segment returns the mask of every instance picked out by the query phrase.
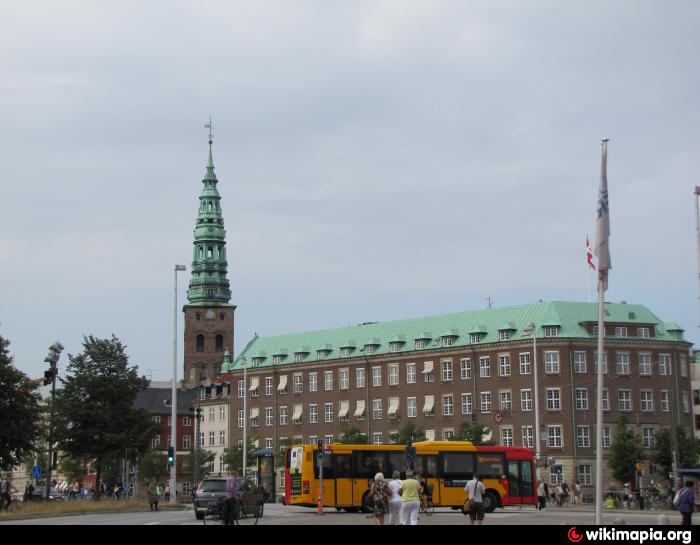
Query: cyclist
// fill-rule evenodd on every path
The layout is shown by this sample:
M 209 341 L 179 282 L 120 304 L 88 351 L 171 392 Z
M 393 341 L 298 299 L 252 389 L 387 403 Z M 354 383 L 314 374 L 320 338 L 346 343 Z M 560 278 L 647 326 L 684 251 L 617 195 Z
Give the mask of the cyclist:
M 0 500 L 2 503 L 2 508 L 7 511 L 9 507 L 13 500 L 12 495 L 16 491 L 10 482 L 9 477 L 4 477 L 0 482 Z
M 224 514 L 225 520 L 224 525 L 232 525 L 235 519 L 239 491 L 238 490 L 238 471 L 234 470 L 230 474 L 225 486 L 225 501 L 226 499 Z

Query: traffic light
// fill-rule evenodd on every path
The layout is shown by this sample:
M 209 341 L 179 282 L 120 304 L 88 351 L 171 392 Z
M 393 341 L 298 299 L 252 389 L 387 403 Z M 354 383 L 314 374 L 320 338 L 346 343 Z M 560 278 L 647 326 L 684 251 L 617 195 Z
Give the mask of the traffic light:
M 169 445 L 168 449 L 167 462 L 168 466 L 172 466 L 174 464 L 175 460 L 174 447 Z

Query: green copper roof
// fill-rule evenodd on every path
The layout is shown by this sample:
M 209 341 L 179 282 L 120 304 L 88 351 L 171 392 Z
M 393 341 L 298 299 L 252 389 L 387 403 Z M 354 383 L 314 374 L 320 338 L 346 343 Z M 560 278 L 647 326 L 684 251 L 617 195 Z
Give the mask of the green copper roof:
M 218 181 L 215 174 L 210 140 L 210 146 L 206 174 L 202 181 L 203 188 L 199 198 L 200 202 L 194 235 L 194 244 L 192 268 L 192 275 L 187 293 L 188 300 L 191 305 L 225 305 L 229 303 L 231 294 L 227 273 L 226 247 L 224 223 L 220 205 L 221 198 L 217 189 Z
M 408 340 L 399 347 L 399 353 L 415 351 L 415 339 L 427 339 L 426 349 L 439 348 L 442 342 L 441 336 L 457 334 L 452 346 L 470 346 L 470 332 L 481 332 L 480 344 L 499 342 L 499 332 L 505 324 L 512 332 L 510 340 L 529 339 L 521 334 L 530 321 L 535 322 L 537 338 L 544 337 L 543 325 L 559 325 L 558 337 L 594 339 L 581 323 L 598 324 L 598 307 L 597 303 L 541 302 L 540 303 L 378 323 L 372 323 L 326 330 L 265 337 L 256 337 L 252 339 L 230 368 L 221 368 L 225 372 L 240 367 L 240 357 L 245 355 L 249 364 L 253 355 L 268 354 L 279 354 L 284 346 L 291 355 L 299 346 L 312 346 L 314 350 L 304 361 L 315 361 L 320 359 L 316 351 L 323 348 L 330 351 L 324 359 L 340 359 L 340 348 L 352 348 L 349 358 L 363 357 L 365 345 L 374 345 L 373 355 L 390 354 L 392 340 L 400 336 Z M 642 305 L 609 303 L 605 305 L 606 323 L 623 324 L 630 327 L 630 339 L 636 334 L 635 324 L 654 326 L 653 337 L 644 340 L 665 341 L 678 341 L 678 337 L 669 333 L 660 319 Z M 268 356 L 258 362 L 258 366 L 272 366 L 272 356 Z M 281 365 L 294 363 L 294 357 L 282 359 Z M 379 347 L 373 344 L 377 340 L 381 341 Z

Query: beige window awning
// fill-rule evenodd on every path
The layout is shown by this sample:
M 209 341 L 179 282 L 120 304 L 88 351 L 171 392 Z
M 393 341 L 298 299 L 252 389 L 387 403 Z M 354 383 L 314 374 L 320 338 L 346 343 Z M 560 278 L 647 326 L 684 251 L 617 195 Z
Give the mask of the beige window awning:
M 260 440 L 259 439 L 255 439 L 253 442 L 253 444 L 255 448 L 259 448 L 260 442 Z
M 425 362 L 424 363 L 424 367 L 422 371 L 420 372 L 423 374 L 428 374 L 433 372 L 433 361 L 427 361 Z
M 298 404 L 294 405 L 294 411 L 292 416 L 292 420 L 296 421 L 301 419 L 303 410 L 303 405 L 301 404 Z
M 432 411 L 434 406 L 434 395 L 426 395 L 425 397 L 424 406 L 422 412 L 424 413 L 428 413 Z
M 388 414 L 391 416 L 396 415 L 398 411 L 399 407 L 399 397 L 391 397 L 389 400 L 389 405 Z
M 251 408 L 250 414 L 250 418 L 251 420 L 259 417 L 259 408 Z
M 435 439 L 435 430 L 426 430 L 426 440 L 429 441 L 434 441 Z
M 355 417 L 359 417 L 365 414 L 365 400 L 358 400 L 357 403 L 356 409 L 354 415 Z
M 284 391 L 287 387 L 287 375 L 281 375 L 280 378 L 279 384 L 277 388 L 278 391 Z
M 251 384 L 249 388 L 250 393 L 251 392 L 256 391 L 259 387 L 259 377 L 252 377 L 251 380 Z
M 348 401 L 341 401 L 340 404 L 340 409 L 338 414 L 339 418 L 344 418 L 348 416 L 350 402 Z

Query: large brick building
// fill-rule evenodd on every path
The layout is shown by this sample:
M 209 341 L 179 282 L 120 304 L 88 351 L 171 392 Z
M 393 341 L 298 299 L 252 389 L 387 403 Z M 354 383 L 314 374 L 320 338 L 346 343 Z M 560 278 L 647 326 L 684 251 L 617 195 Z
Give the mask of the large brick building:
M 244 423 L 261 447 L 278 449 L 283 439 L 308 442 L 337 440 L 343 429 L 359 427 L 373 444 L 387 443 L 409 421 L 424 430 L 428 439 L 446 439 L 454 435 L 464 420 L 490 427 L 496 444 L 534 446 L 534 358 L 532 337 L 522 334 L 530 322 L 535 323 L 542 460 L 555 458 L 570 482 L 578 478 L 585 487 L 595 482 L 597 304 L 562 302 L 541 302 L 533 304 L 270 337 L 254 337 L 233 364 L 224 364 L 221 370 L 231 382 L 231 441 L 241 442 Z M 625 414 L 641 437 L 645 450 L 651 454 L 655 430 L 680 422 L 692 428 L 691 389 L 689 366 L 691 344 L 684 340 L 681 327 L 664 322 L 642 305 L 606 304 L 604 416 L 603 446 L 610 447 L 615 420 Z M 247 362 L 248 383 L 242 383 L 242 360 Z M 248 395 L 248 414 L 243 414 L 243 396 Z

